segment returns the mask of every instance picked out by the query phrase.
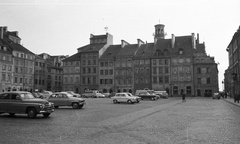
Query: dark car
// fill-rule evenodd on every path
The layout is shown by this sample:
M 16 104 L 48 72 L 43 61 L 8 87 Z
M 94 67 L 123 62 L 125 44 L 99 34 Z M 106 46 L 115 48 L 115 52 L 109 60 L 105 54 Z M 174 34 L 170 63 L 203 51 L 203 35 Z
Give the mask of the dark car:
M 53 103 L 54 103 L 55 108 L 58 108 L 60 106 L 73 106 L 71 107 L 75 109 L 82 108 L 84 106 L 85 102 L 86 101 L 81 98 L 73 97 L 74 96 L 66 92 L 56 92 L 49 96 L 48 101 L 49 101 Z
M 54 110 L 54 106 L 53 103 L 49 102 L 46 100 L 35 98 L 34 97 L 32 94 L 33 93 L 22 91 L 14 91 L 10 92 L 5 92 L 0 94 L 0 114 L 3 113 L 8 113 L 12 116 L 16 114 L 27 114 L 29 118 L 34 118 L 38 115 L 36 114 L 43 114 L 44 117 L 48 117 Z
M 153 101 L 158 99 L 157 96 L 158 95 L 147 93 L 149 92 L 141 92 L 137 95 L 143 100 L 144 99 L 149 99 Z

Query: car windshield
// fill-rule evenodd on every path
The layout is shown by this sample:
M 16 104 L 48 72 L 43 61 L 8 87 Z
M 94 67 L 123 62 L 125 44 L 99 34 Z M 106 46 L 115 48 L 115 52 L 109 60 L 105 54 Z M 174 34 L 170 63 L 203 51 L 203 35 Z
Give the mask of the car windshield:
M 127 95 L 131 97 L 133 95 L 131 93 L 127 93 Z
M 20 95 L 22 99 L 33 99 L 35 97 L 30 93 L 21 93 Z

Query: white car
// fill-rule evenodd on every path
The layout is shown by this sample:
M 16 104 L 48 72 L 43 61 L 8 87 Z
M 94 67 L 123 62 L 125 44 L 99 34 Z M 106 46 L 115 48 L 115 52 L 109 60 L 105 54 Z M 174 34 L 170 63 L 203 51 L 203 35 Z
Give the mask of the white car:
M 66 92 L 70 94 L 74 96 L 72 97 L 75 97 L 80 98 L 81 96 L 81 95 L 72 91 L 68 91 Z
M 134 103 L 138 103 L 138 98 L 134 96 L 130 95 L 127 93 L 116 93 L 115 96 L 111 97 L 112 100 L 113 98 L 113 103 L 117 103 L 124 102 L 134 104 Z

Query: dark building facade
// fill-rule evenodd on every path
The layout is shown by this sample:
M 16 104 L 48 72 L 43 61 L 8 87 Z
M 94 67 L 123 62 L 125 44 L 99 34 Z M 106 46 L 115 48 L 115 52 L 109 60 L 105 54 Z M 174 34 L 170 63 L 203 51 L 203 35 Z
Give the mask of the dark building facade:
M 229 65 L 228 69 L 226 70 L 224 76 L 225 76 L 224 81 L 223 80 L 225 86 L 224 87 L 226 92 L 229 93 L 232 98 L 234 94 L 240 93 L 240 25 L 239 27 L 235 33 L 234 34 L 226 50 L 227 50 L 228 53 Z

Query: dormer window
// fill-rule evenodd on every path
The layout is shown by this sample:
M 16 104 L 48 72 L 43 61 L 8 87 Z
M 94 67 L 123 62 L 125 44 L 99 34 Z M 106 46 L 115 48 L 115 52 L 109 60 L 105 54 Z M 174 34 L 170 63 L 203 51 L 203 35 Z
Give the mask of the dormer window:
M 156 56 L 160 56 L 161 55 L 161 51 L 160 50 L 156 50 L 155 54 Z

